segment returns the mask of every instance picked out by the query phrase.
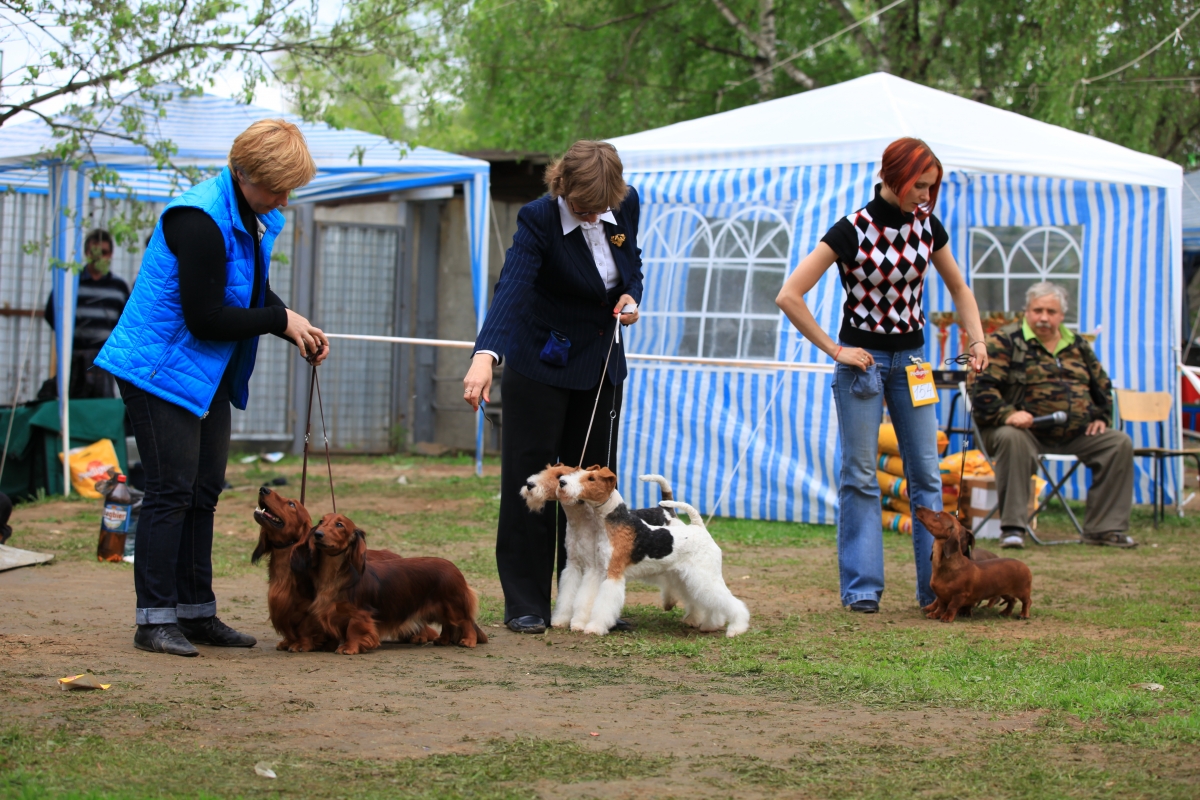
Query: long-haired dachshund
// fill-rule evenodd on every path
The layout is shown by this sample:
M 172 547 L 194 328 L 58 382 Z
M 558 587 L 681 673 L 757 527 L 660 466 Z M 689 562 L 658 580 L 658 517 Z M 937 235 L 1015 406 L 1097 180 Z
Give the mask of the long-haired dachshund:
M 401 638 L 411 641 L 424 641 L 434 633 L 429 624 L 441 625 L 434 644 L 443 645 L 456 644 L 472 648 L 489 640 L 475 621 L 478 608 L 477 596 L 452 562 L 439 558 L 367 558 L 366 534 L 344 515 L 328 513 L 307 539 L 293 549 L 292 569 L 311 574 L 316 592 L 310 612 L 323 631 L 338 642 L 337 653 L 352 655 L 378 648 L 382 638 Z
M 969 608 L 984 600 L 989 600 L 989 608 L 1000 597 L 1006 604 L 1000 615 L 1009 617 L 1017 599 L 1022 603 L 1020 618 L 1028 619 L 1031 597 L 1032 574 L 1028 566 L 1017 559 L 995 558 L 977 562 L 967 557 L 965 550 L 965 530 L 953 515 L 924 508 L 916 508 L 915 514 L 941 546 L 940 558 L 936 560 L 930 584 L 938 600 L 926 608 L 930 617 L 951 623 L 964 607 Z
M 268 605 L 270 622 L 282 638 L 275 647 L 280 650 L 307 651 L 322 647 L 327 637 L 310 617 L 310 608 L 316 593 L 311 576 L 306 572 L 298 572 L 291 569 L 292 550 L 312 529 L 310 514 L 298 500 L 282 496 L 266 485 L 259 491 L 259 507 L 254 510 L 254 517 L 260 528 L 259 540 L 250 560 L 256 565 L 264 555 L 268 555 Z

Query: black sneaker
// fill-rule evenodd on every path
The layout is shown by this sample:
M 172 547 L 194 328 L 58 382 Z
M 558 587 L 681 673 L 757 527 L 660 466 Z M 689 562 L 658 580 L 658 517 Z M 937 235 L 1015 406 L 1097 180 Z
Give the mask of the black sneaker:
M 191 643 L 227 647 L 253 647 L 257 641 L 255 637 L 238 632 L 221 622 L 217 616 L 199 619 L 179 619 L 178 624 L 179 628 Z
M 852 602 L 848 607 L 852 611 L 862 613 L 877 613 L 879 609 L 878 601 L 867 599 Z
M 610 632 L 631 632 L 635 630 L 634 625 L 623 618 L 619 618 L 615 624 L 610 628 Z
M 186 637 L 177 624 L 146 624 L 137 626 L 137 630 L 134 637 L 134 645 L 138 649 L 150 652 L 158 652 L 187 657 L 194 657 L 199 655 L 198 651 Z
M 544 619 L 535 615 L 525 615 L 508 620 L 506 624 L 508 628 L 514 632 L 521 633 L 537 634 L 544 633 L 546 629 L 546 625 Z

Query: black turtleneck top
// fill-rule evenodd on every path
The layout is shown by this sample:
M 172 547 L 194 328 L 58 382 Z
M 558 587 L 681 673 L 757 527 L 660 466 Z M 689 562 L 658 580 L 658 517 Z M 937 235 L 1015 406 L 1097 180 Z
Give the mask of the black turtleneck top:
M 839 340 L 848 345 L 889 352 L 923 347 L 925 342 L 923 330 L 925 321 L 922 306 L 924 279 L 932 254 L 946 245 L 949 237 L 939 220 L 933 215 L 920 219 L 881 198 L 881 184 L 876 184 L 874 197 L 867 205 L 835 223 L 821 240 L 834 250 L 846 295 Z

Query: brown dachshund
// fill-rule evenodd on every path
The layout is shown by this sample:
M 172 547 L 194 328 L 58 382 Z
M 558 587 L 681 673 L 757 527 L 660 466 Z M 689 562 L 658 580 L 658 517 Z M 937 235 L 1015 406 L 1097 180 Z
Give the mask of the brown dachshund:
M 999 597 L 1007 603 L 1000 615 L 1009 617 L 1017 599 L 1022 603 L 1020 618 L 1027 619 L 1030 611 L 1032 575 L 1027 565 L 1017 559 L 995 558 L 977 562 L 968 558 L 964 552 L 965 530 L 953 515 L 919 507 L 914 513 L 935 539 L 935 548 L 940 542 L 940 557 L 936 559 L 930 585 L 939 600 L 927 608 L 930 617 L 949 622 L 954 620 L 963 607 L 972 607 L 983 600 L 989 600 L 989 608 Z
M 377 648 L 382 638 L 401 638 L 418 643 L 436 638 L 435 644 L 474 647 L 489 640 L 476 621 L 478 598 L 454 563 L 440 558 L 404 558 L 391 554 L 390 558 L 367 558 L 365 533 L 344 515 L 327 514 L 303 544 L 293 550 L 292 569 L 312 574 L 315 590 L 311 613 L 326 634 L 338 641 L 337 653 L 356 654 Z M 429 624 L 441 625 L 439 636 Z
M 997 556 L 989 551 L 975 546 L 975 537 L 973 532 L 965 526 L 961 526 L 965 555 L 972 561 L 978 562 L 997 558 Z M 944 540 L 934 539 L 931 556 L 933 570 L 936 571 L 941 560 Z M 929 618 L 939 618 L 944 610 L 940 598 L 923 608 Z M 973 606 L 966 606 L 959 609 L 958 616 L 972 616 Z M 996 598 L 990 598 L 989 607 L 994 604 Z
M 297 500 L 280 495 L 265 485 L 259 491 L 259 507 L 254 510 L 254 517 L 260 526 L 260 538 L 250 560 L 256 564 L 264 555 L 268 555 L 268 601 L 269 617 L 273 627 L 283 636 L 276 649 L 294 651 L 319 649 L 325 642 L 326 636 L 310 617 L 310 607 L 316 594 L 311 577 L 305 572 L 299 573 L 291 569 L 292 548 L 311 530 L 311 517 L 303 505 Z

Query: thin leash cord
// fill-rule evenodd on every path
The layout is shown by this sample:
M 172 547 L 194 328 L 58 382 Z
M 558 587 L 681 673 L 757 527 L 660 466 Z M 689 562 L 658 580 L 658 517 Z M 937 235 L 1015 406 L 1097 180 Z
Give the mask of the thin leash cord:
M 614 327 L 614 332 L 605 360 L 591 416 L 589 420 L 588 428 L 580 459 L 579 468 L 581 468 L 586 455 L 587 446 L 590 439 L 590 434 L 593 428 L 595 415 L 603 388 L 603 383 L 607 373 L 607 369 L 613 348 L 619 335 L 620 322 L 618 318 Z M 611 449 L 611 438 L 612 428 L 610 423 L 610 451 Z M 615 392 L 614 394 L 614 414 L 615 412 Z
M 30 346 L 33 337 L 31 330 L 26 338 L 24 352 L 18 365 L 13 400 L 4 443 L 3 451 L 0 455 L 0 476 L 2 476 L 7 459 L 7 455 L 11 439 L 11 435 L 16 414 L 17 401 L 20 395 L 23 372 L 22 367 L 28 360 Z M 48 270 L 44 270 L 39 274 L 38 287 L 34 297 L 41 297 L 45 276 Z M 31 328 L 37 313 L 36 307 L 30 314 Z
M 311 429 L 311 414 L 316 376 L 316 369 L 314 365 L 310 379 L 310 389 L 308 403 L 308 411 L 306 423 L 306 430 L 304 438 L 302 473 L 302 479 L 300 503 L 303 507 L 306 497 L 307 467 Z
M 323 404 L 317 374 L 317 368 L 313 364 L 310 382 L 310 390 L 303 455 L 301 495 L 300 502 L 304 506 L 306 496 L 307 466 L 311 433 L 311 415 L 313 395 L 315 390 L 322 426 L 332 506 L 336 514 L 336 498 L 334 492 L 328 434 L 323 412 Z

